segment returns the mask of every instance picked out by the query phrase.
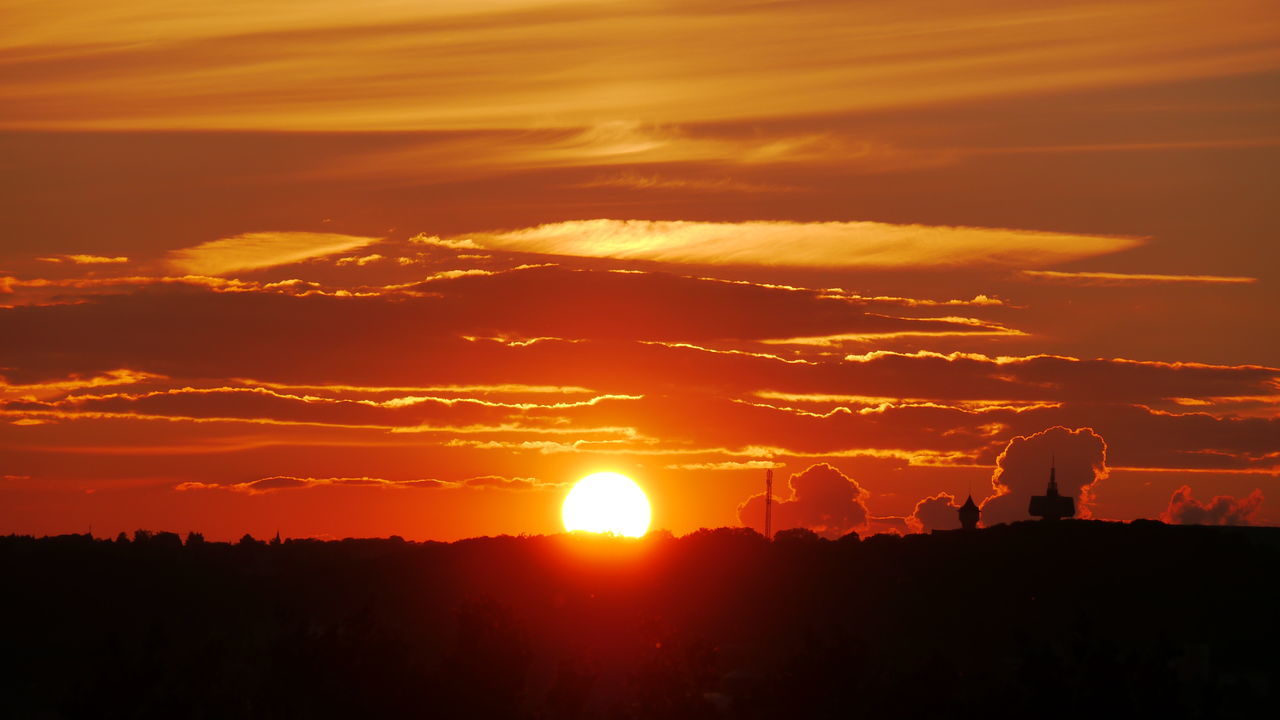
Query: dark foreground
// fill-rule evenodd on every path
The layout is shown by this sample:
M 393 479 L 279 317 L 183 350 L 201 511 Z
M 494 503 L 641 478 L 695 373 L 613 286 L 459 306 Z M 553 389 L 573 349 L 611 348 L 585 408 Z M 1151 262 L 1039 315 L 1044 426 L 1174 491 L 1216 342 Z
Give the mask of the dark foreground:
M 1209 528 L 1068 521 L 1054 525 L 1025 523 L 974 532 L 830 542 L 792 531 L 770 544 L 750 530 L 728 529 L 634 541 L 556 537 L 478 539 L 448 544 L 377 540 L 198 543 L 162 533 L 123 544 L 81 536 L 0 538 L 4 653 L 11 669 L 0 674 L 0 716 L 19 718 L 338 718 L 1035 717 L 1260 717 L 1279 708 L 1280 529 Z

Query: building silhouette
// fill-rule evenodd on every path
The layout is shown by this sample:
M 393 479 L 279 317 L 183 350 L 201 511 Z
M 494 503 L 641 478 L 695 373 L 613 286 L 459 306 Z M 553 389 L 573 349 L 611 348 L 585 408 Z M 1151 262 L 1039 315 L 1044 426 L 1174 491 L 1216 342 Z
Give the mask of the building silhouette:
M 958 511 L 961 527 L 966 530 L 971 530 L 976 529 L 980 518 L 980 508 L 974 503 L 971 493 L 964 504 L 960 507 Z
M 1075 513 L 1074 498 L 1069 496 L 1060 496 L 1056 481 L 1056 469 L 1055 464 L 1051 463 L 1048 485 L 1045 495 L 1031 497 L 1029 505 L 1029 514 L 1047 521 L 1055 521 L 1062 518 L 1073 517 Z

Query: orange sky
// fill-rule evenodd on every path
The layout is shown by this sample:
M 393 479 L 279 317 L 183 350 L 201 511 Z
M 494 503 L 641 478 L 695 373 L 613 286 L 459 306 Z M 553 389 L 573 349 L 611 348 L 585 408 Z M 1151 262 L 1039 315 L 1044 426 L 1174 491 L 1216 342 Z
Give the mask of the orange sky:
M 783 522 L 838 534 L 942 528 L 970 490 L 997 522 L 1043 485 L 1050 456 L 1090 517 L 1278 524 L 1280 358 L 1274 170 L 1280 159 L 1280 14 L 1272 2 L 1167 0 L 1114 3 L 777 2 L 267 1 L 196 4 L 166 0 L 0 2 L 0 184 L 0 533 L 116 532 L 144 527 L 236 538 L 242 533 L 451 539 L 482 534 L 556 532 L 566 484 L 597 470 L 623 471 L 650 491 L 656 525 L 677 532 L 759 520 L 749 500 L 776 466 Z

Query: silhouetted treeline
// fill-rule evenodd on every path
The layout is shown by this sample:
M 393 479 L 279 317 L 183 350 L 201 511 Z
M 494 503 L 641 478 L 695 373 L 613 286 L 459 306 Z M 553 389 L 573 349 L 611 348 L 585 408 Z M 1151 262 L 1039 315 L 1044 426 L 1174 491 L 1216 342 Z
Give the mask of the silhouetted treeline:
M 1277 708 L 1280 529 L 1175 527 L 1144 520 L 1129 524 L 1070 521 L 911 536 L 827 541 L 804 531 L 787 531 L 771 543 L 748 529 L 705 530 L 679 539 L 659 533 L 640 541 L 568 536 L 483 538 L 449 544 L 370 540 L 213 543 L 163 532 L 107 541 L 84 536 L 1 538 L 3 649 L 11 670 L 0 674 L 0 716 L 20 718 L 498 718 L 1080 717 L 1101 712 L 1139 717 L 1255 717 Z

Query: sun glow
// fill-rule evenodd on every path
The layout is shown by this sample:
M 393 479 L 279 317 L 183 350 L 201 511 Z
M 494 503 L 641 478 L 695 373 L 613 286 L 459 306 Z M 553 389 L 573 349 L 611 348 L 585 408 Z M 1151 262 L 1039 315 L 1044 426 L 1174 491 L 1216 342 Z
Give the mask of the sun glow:
M 630 478 L 614 472 L 601 472 L 587 476 L 576 483 L 567 496 L 562 507 L 562 517 L 565 530 L 612 534 L 630 537 L 641 537 L 647 532 L 651 518 L 650 505 L 644 491 Z

